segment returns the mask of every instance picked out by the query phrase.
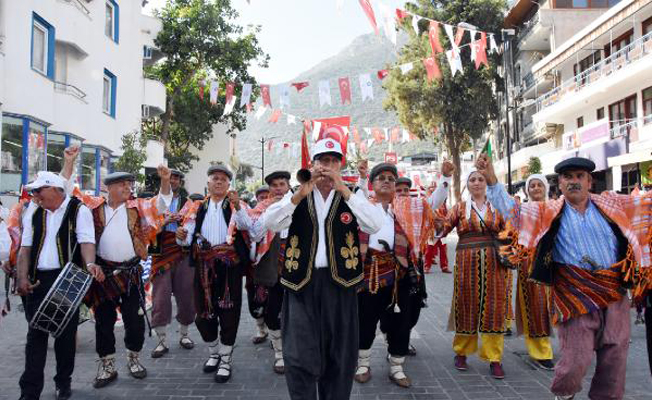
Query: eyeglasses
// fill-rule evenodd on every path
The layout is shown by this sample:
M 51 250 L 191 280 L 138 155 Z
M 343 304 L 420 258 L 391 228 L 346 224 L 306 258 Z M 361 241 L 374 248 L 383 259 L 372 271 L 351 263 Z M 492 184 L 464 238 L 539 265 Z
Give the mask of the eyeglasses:
M 380 182 L 384 182 L 386 181 L 390 183 L 395 183 L 396 181 L 397 180 L 393 177 L 388 177 L 381 175 L 376 178 L 376 180 Z
M 43 186 L 39 188 L 32 189 L 32 193 L 34 194 L 38 194 L 44 189 L 49 188 L 49 186 Z

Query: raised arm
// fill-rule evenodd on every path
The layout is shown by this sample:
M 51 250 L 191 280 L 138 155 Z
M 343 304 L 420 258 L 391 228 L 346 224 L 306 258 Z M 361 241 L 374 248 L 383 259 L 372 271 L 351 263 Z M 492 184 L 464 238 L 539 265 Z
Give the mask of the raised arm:
M 520 225 L 520 207 L 516 202 L 506 191 L 503 185 L 497 181 L 491 158 L 485 154 L 481 154 L 476 162 L 476 167 L 480 173 L 482 173 L 487 182 L 487 198 L 491 205 L 502 215 L 506 222 L 509 222 L 516 230 Z
M 446 160 L 442 163 L 442 175 L 437 185 L 437 187 L 430 197 L 427 199 L 429 204 L 433 210 L 437 209 L 447 200 L 452 175 L 455 169 L 454 165 L 450 161 Z

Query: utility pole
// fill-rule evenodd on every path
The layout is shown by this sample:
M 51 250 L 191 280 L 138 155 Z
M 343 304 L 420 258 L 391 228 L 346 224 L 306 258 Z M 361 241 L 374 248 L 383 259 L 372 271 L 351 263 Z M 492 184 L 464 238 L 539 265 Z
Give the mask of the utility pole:
M 506 137 L 507 171 L 508 194 L 512 194 L 511 156 L 511 146 L 510 118 L 509 91 L 512 65 L 513 61 L 512 56 L 512 38 L 515 34 L 515 29 L 501 29 L 503 44 L 503 68 L 504 72 L 505 98 L 505 109 L 506 123 L 505 127 Z M 509 51 L 509 65 L 507 59 L 508 55 Z
M 277 138 L 277 136 L 273 136 L 271 137 L 267 137 L 269 138 L 262 137 L 258 140 L 261 145 L 261 168 L 260 166 L 261 172 L 261 181 L 264 185 L 264 181 L 265 173 L 264 171 L 265 165 L 264 166 L 265 161 L 265 155 L 264 157 L 265 149 L 265 143 L 273 139 Z

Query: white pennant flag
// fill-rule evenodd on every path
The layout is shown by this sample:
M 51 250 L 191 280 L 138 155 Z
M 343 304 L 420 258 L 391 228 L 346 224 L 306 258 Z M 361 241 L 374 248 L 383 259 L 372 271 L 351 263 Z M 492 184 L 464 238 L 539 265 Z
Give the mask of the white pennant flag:
M 327 80 L 323 80 L 319 82 L 319 92 L 320 106 L 323 106 L 325 104 L 332 105 L 331 99 L 330 86 L 330 82 Z
M 290 86 L 288 85 L 281 85 L 279 88 L 280 92 L 279 96 L 279 104 L 280 108 L 284 108 L 285 107 L 289 108 L 290 106 Z
M 461 58 L 457 52 L 453 49 L 446 51 L 446 55 L 451 69 L 451 75 L 454 76 L 458 71 L 462 73 L 463 71 L 462 63 L 461 62 Z
M 475 40 L 477 32 L 478 31 L 472 30 L 470 30 L 471 42 L 471 60 L 474 61 L 476 60 L 477 54 L 477 47 L 475 44 Z
M 312 137 L 313 141 L 317 141 L 321 128 L 322 123 L 318 121 L 314 121 L 313 124 L 313 132 Z
M 367 98 L 372 99 L 374 98 L 373 91 L 373 87 L 371 79 L 370 74 L 362 74 L 359 76 L 360 86 L 362 99 L 363 103 Z
M 404 143 L 408 142 L 410 141 L 410 137 L 409 132 L 405 129 L 402 130 L 402 135 L 401 142 Z
M 453 29 L 454 27 L 450 25 L 446 24 L 445 23 L 444 28 L 446 33 L 448 37 L 450 42 L 453 49 L 457 48 L 457 46 L 455 43 L 455 37 Z
M 406 74 L 413 69 L 413 63 L 411 62 L 400 65 L 399 67 L 404 75 Z
M 219 82 L 214 80 L 210 82 L 210 100 L 211 104 L 215 105 L 217 103 L 219 88 Z
M 498 53 L 499 51 L 498 47 L 495 41 L 494 35 L 493 34 L 489 34 L 490 48 L 490 53 Z
M 387 38 L 395 45 L 397 44 L 397 33 L 395 27 L 395 19 L 393 14 L 389 7 L 382 3 L 379 4 L 382 21 L 384 31 Z
M 418 25 L 419 19 L 419 17 L 418 16 L 413 14 L 412 17 L 412 26 L 417 36 L 420 34 Z
M 240 102 L 240 107 L 243 107 L 247 105 L 250 101 L 250 100 L 252 93 L 252 84 L 248 83 L 244 84 L 243 83 L 242 92 L 242 96 Z
M 363 128 L 363 129 L 365 132 L 367 137 L 371 137 L 371 128 Z
M 265 106 L 260 106 L 256 112 L 255 117 L 258 120 L 263 116 L 267 109 L 267 107 Z
M 290 124 L 296 124 L 296 116 L 288 114 L 287 117 L 287 123 Z
M 235 106 L 237 98 L 238 97 L 234 94 L 230 102 L 225 105 L 224 111 L 223 115 L 227 115 L 231 113 L 233 110 Z
M 367 140 L 367 148 L 371 148 L 372 146 L 375 142 L 376 141 L 372 138 L 371 138 Z

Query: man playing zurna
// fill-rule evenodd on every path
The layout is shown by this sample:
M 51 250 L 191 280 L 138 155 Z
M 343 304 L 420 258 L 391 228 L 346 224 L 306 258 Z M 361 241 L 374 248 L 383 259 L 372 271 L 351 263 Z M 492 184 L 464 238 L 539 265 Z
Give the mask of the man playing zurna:
M 134 175 L 124 172 L 113 172 L 104 179 L 108 194 L 108 199 L 83 195 L 77 191 L 77 195 L 92 212 L 97 246 L 96 262 L 102 268 L 105 278 L 102 282 L 94 281 L 84 300 L 87 305 L 93 309 L 95 318 L 96 350 L 100 358 L 100 363 L 94 383 L 95 388 L 104 387 L 116 379 L 118 374 L 115 364 L 115 335 L 114 330 L 117 317 L 116 307 L 119 307 L 125 330 L 124 342 L 127 349 L 127 368 L 134 378 L 141 379 L 146 377 L 148 370 L 140 363 L 139 353 L 142 349 L 145 337 L 144 292 L 140 262 L 148 258 L 148 246 L 153 240 L 162 223 L 166 211 L 171 200 L 170 179 L 170 170 L 162 165 L 157 168 L 161 182 L 160 194 L 152 199 L 133 199 Z M 64 177 L 71 181 L 70 177 L 79 151 L 78 147 L 66 149 L 65 156 Z
M 149 252 L 152 257 L 151 281 L 152 285 L 152 327 L 156 333 L 159 341 L 151 354 L 152 358 L 159 358 L 169 351 L 167 339 L 167 326 L 171 323 L 172 311 L 171 295 L 174 294 L 177 312 L 176 319 L 179 324 L 180 346 L 185 349 L 191 349 L 195 346 L 189 335 L 189 325 L 194 322 L 195 316 L 193 289 L 194 270 L 189 266 L 189 251 L 176 243 L 176 231 L 186 212 L 193 202 L 181 194 L 183 186 L 184 174 L 177 170 L 171 170 L 170 184 L 173 196 L 168 211 L 165 215 L 164 226 L 157 236 L 154 244 L 150 247 Z
M 234 193 L 227 197 L 233 173 L 221 163 L 210 167 L 207 172 L 208 177 L 207 184 L 209 197 L 202 202 L 195 203 L 195 207 L 188 213 L 182 227 L 177 230 L 177 239 L 179 244 L 191 247 L 191 262 L 195 268 L 194 291 L 197 315 L 194 321 L 204 342 L 208 343 L 209 357 L 203 368 L 204 372 L 209 373 L 215 372 L 214 380 L 219 383 L 227 382 L 231 376 L 232 353 L 239 325 L 242 300 L 243 268 L 249 261 L 249 249 L 242 232 L 236 230 L 235 218 L 231 219 L 233 214 L 242 213 L 246 214 L 245 204 L 235 200 L 238 195 Z
M 286 289 L 282 313 L 283 354 L 289 394 L 292 399 L 318 399 L 343 400 L 350 397 L 357 359 L 359 332 L 356 286 L 363 280 L 364 276 L 360 255 L 358 229 L 370 235 L 380 231 L 383 218 L 382 212 L 368 201 L 361 190 L 354 196 L 341 179 L 342 151 L 339 142 L 332 139 L 323 139 L 315 144 L 313 154 L 314 163 L 310 178 L 304 182 L 296 193 L 288 192 L 282 200 L 270 206 L 264 215 L 266 228 L 278 233 L 289 228 L 281 280 Z
M 643 271 L 650 267 L 650 254 L 648 232 L 652 199 L 648 196 L 620 196 L 613 194 L 597 195 L 588 193 L 592 183 L 591 172 L 596 168 L 592 160 L 578 157 L 566 159 L 555 166 L 555 172 L 559 174 L 559 185 L 563 195 L 560 199 L 516 205 L 498 182 L 491 161 L 485 154 L 476 163 L 478 169 L 487 178 L 489 201 L 512 223 L 519 228 L 518 242 L 525 250 L 533 253 L 534 261 L 530 279 L 551 285 L 553 322 L 558 326 L 561 356 L 556 366 L 551 391 L 560 399 L 572 399 L 581 389 L 581 384 L 595 352 L 597 363 L 589 394 L 591 399 L 619 399 L 624 396 L 626 367 L 630 333 L 630 320 L 629 303 L 625 288 L 636 284 Z M 634 288 L 636 293 L 640 293 L 642 288 L 640 284 Z

